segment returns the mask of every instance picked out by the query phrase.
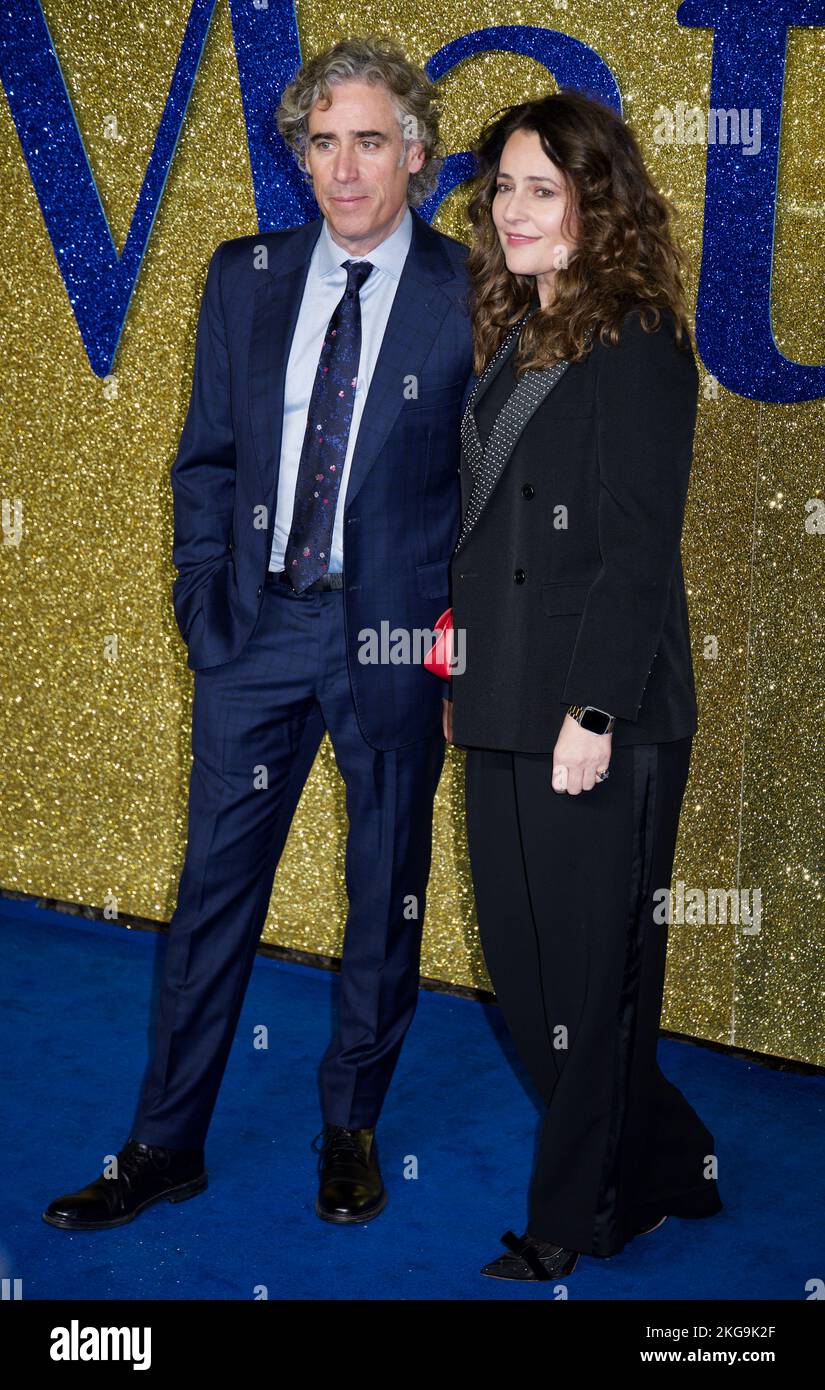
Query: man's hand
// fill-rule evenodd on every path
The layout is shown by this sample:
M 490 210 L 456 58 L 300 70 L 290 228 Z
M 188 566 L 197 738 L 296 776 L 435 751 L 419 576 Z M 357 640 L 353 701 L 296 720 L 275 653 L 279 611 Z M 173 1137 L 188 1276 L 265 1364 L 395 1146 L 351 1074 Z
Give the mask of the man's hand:
M 442 724 L 445 741 L 453 743 L 452 728 L 452 701 L 442 697 Z
M 591 790 L 597 782 L 597 772 L 608 770 L 612 749 L 612 734 L 596 734 L 584 729 L 567 713 L 554 748 L 553 761 L 552 784 L 554 791 L 578 794 L 583 790 Z

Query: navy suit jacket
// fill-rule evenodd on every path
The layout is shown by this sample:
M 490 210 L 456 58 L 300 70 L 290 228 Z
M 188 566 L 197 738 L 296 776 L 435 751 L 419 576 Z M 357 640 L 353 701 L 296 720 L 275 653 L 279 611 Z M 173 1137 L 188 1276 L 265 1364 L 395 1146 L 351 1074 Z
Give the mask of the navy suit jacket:
M 450 689 L 420 664 L 437 617 L 449 605 L 450 559 L 460 525 L 460 418 L 472 384 L 472 344 L 465 245 L 436 231 L 413 209 L 413 232 L 360 423 L 346 490 L 343 539 L 344 606 L 350 679 L 360 728 L 369 745 L 386 751 L 430 736 L 440 728 L 441 699 Z M 271 553 L 279 466 L 286 367 L 311 255 L 322 226 L 321 217 L 300 227 L 223 241 L 211 257 L 199 314 L 191 398 L 171 476 L 174 513 L 174 611 L 194 671 L 229 663 L 241 652 L 257 624 Z M 374 632 L 380 661 L 366 661 L 365 630 Z M 394 628 L 409 634 L 407 652 Z

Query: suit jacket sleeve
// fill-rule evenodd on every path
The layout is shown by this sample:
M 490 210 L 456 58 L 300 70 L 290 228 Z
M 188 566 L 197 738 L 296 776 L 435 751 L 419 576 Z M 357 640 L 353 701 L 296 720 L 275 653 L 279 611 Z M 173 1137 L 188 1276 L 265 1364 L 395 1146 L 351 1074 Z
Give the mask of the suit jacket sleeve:
M 184 639 L 197 606 L 199 586 L 232 557 L 229 548 L 233 515 L 235 479 L 235 447 L 231 412 L 229 367 L 221 293 L 221 259 L 225 242 L 220 244 L 211 257 L 199 312 L 190 403 L 171 472 L 174 517 L 173 562 L 179 572 L 173 587 L 173 601 L 178 624 Z
M 562 694 L 565 703 L 590 704 L 633 723 L 637 718 L 666 617 L 669 586 L 679 552 L 691 463 L 698 391 L 698 374 L 692 350 L 676 345 L 671 311 L 662 309 L 659 329 L 647 333 L 635 309 L 623 319 L 618 345 L 604 344 L 597 383 L 597 439 L 599 470 L 598 530 L 602 567 L 589 592 Z

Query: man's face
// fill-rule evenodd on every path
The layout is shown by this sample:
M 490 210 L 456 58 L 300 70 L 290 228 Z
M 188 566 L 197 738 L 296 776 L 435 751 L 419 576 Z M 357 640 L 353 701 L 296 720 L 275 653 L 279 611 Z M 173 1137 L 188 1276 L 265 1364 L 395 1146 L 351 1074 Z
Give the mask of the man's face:
M 355 255 L 365 255 L 388 236 L 400 223 L 406 210 L 409 176 L 421 168 L 426 157 L 420 140 L 409 145 L 405 155 L 402 136 L 395 110 L 384 85 L 350 80 L 331 87 L 331 105 L 315 102 L 307 118 L 308 138 L 305 159 L 316 200 L 335 241 Z

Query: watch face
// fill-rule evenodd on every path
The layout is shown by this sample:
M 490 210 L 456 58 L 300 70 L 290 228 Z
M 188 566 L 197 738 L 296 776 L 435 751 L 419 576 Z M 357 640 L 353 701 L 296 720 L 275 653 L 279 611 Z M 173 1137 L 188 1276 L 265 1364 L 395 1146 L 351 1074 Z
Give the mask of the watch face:
M 607 713 L 589 708 L 584 711 L 581 720 L 581 726 L 589 731 L 600 734 L 605 732 L 609 723 L 609 717 Z

